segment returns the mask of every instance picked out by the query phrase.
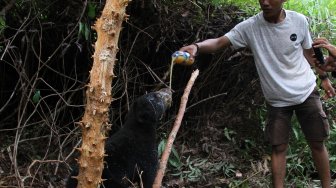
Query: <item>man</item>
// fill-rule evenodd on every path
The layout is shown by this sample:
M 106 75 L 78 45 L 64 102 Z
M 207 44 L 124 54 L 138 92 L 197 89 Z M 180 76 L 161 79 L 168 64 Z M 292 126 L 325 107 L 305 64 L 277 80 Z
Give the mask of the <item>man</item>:
M 320 68 L 326 71 L 336 72 L 336 46 L 332 45 L 326 38 L 318 38 L 314 40 L 313 46 L 317 48 L 324 48 L 329 51 L 329 56 L 325 58 L 326 65 L 321 65 Z
M 295 113 L 312 152 L 313 159 L 321 180 L 322 188 L 329 188 L 331 183 L 328 153 L 324 144 L 324 140 L 328 137 L 329 126 L 324 112 L 321 103 L 319 94 L 316 89 L 316 77 L 310 66 L 314 66 L 312 43 L 308 28 L 308 22 L 304 16 L 296 12 L 283 9 L 283 5 L 286 0 L 259 0 L 259 2 L 262 12 L 238 24 L 230 31 L 221 37 L 207 40 L 183 47 L 179 50 L 189 52 L 193 59 L 196 53 L 212 53 L 227 47 L 231 46 L 236 49 L 246 47 L 250 48 L 253 53 L 262 88 L 263 93 L 267 102 L 268 115 L 267 116 L 266 135 L 272 147 L 271 161 L 273 186 L 276 188 L 283 188 L 286 170 L 286 152 L 288 147 L 291 116 Z M 335 92 L 325 72 L 317 68 L 315 68 L 320 77 L 322 87 L 326 90 L 328 97 L 334 96 Z

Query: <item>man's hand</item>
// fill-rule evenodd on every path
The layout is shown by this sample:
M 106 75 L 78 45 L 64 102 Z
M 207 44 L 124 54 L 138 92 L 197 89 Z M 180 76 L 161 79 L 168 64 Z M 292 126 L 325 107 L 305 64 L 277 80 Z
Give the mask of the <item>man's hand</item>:
M 326 95 L 322 97 L 325 99 L 327 99 L 335 96 L 335 90 L 332 86 L 330 81 L 327 77 L 326 79 L 321 80 L 321 87 L 325 90 L 326 94 Z
M 324 48 L 328 50 L 329 54 L 329 56 L 325 58 L 325 62 L 327 62 L 323 65 L 322 65 L 317 62 L 316 63 L 317 66 L 321 69 L 325 71 L 331 72 L 336 70 L 336 46 L 332 45 L 326 38 L 318 38 L 314 40 L 313 45 L 314 48 Z
M 179 49 L 179 51 L 188 52 L 190 55 L 190 59 L 193 63 L 198 52 L 198 45 L 194 43 L 195 44 L 193 44 L 186 46 L 183 47 Z
M 325 62 L 327 62 L 323 65 L 322 65 L 317 62 L 316 65 L 317 66 L 322 70 L 324 71 L 331 72 L 336 71 L 336 59 L 335 59 L 328 57 L 326 59 L 325 57 Z

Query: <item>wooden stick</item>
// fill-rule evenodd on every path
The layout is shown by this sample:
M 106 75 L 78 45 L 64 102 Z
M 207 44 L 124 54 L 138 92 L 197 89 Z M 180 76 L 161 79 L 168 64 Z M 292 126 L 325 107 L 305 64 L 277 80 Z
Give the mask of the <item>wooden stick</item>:
M 196 79 L 199 74 L 199 70 L 197 68 L 192 74 L 190 79 L 188 82 L 183 95 L 181 98 L 181 102 L 177 116 L 172 130 L 168 138 L 168 140 L 161 158 L 158 171 L 157 172 L 152 188 L 160 188 L 167 164 L 169 156 L 171 152 L 173 143 L 175 139 L 185 112 L 186 106 L 191 89 Z

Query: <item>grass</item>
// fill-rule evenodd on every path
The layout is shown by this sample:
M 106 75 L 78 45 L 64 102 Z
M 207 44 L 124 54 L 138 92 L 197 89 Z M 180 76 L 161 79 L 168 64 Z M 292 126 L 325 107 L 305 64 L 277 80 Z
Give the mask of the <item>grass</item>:
M 312 36 L 313 38 L 320 37 L 324 37 L 330 40 L 334 44 L 336 44 L 336 0 L 299 0 L 301 1 L 293 0 L 288 0 L 284 5 L 284 9 L 292 10 L 296 11 L 305 15 L 309 18 L 310 22 Z M 258 1 L 254 0 L 212 0 L 213 3 L 219 5 L 229 4 L 233 4 L 239 6 L 243 10 L 250 16 L 255 14 L 259 12 L 260 10 Z

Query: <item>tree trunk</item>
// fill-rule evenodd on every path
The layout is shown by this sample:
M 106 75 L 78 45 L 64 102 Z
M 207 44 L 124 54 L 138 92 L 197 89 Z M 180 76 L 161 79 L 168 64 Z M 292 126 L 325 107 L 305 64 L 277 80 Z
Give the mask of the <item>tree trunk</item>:
M 111 91 L 111 86 L 114 75 L 113 70 L 116 59 L 116 55 L 118 51 L 118 40 L 123 20 L 128 18 L 127 17 L 125 10 L 129 2 L 128 0 L 107 0 L 101 16 L 96 22 L 94 28 L 97 32 L 98 37 L 95 46 L 94 60 L 92 69 L 90 72 L 90 81 L 86 93 L 87 99 L 85 113 L 81 122 L 80 123 L 82 130 L 82 146 L 78 149 L 81 154 L 78 161 L 79 164 L 78 187 L 83 188 L 97 188 L 102 181 L 101 176 L 103 168 L 104 148 L 107 131 L 110 127 L 108 115 L 109 107 L 112 100 Z

